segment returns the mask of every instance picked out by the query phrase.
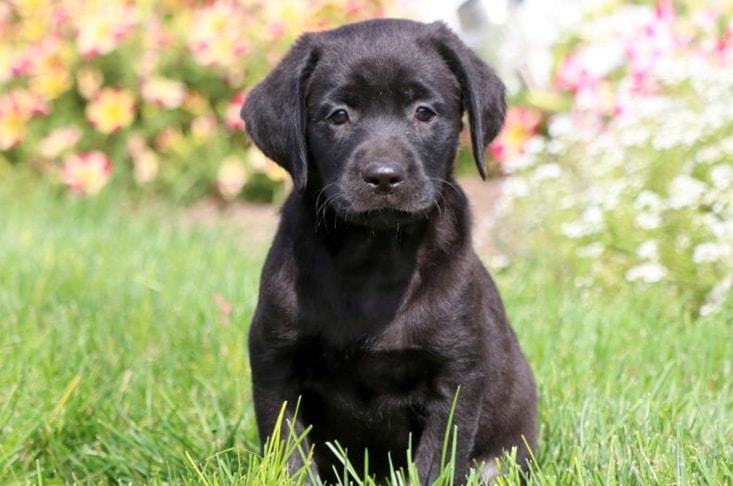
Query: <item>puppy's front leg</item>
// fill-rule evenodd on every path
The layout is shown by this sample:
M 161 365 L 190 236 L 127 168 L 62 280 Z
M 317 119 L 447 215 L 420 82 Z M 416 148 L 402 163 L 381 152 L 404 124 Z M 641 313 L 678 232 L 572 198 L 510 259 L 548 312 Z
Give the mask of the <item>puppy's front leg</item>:
M 422 485 L 428 486 L 434 483 L 440 474 L 441 466 L 441 459 L 443 452 L 444 439 L 447 433 L 449 437 L 446 453 L 446 461 L 450 460 L 452 449 L 452 441 L 456 439 L 455 452 L 455 472 L 454 476 L 456 484 L 463 484 L 469 469 L 469 460 L 475 436 L 478 426 L 480 403 L 479 393 L 472 393 L 471 389 L 461 388 L 452 418 L 451 413 L 454 395 L 450 396 L 446 394 L 441 400 L 432 402 L 428 410 L 427 419 L 420 440 L 414 460 Z M 458 428 L 457 437 L 454 433 L 454 427 Z
M 287 401 L 285 397 L 289 396 L 283 383 L 274 383 L 267 379 L 259 380 L 253 377 L 253 389 L 255 408 L 262 452 L 266 452 L 268 442 L 272 440 L 286 441 L 295 440 L 303 435 L 305 428 L 302 422 L 297 416 L 297 401 Z M 304 459 L 307 455 L 310 448 L 310 443 L 307 438 L 302 440 L 298 446 L 298 450 L 287 459 L 288 472 L 292 476 L 302 469 L 305 463 Z M 280 413 L 285 405 L 284 415 L 278 424 Z M 317 474 L 316 469 L 312 471 Z M 311 467 L 315 468 L 315 463 Z

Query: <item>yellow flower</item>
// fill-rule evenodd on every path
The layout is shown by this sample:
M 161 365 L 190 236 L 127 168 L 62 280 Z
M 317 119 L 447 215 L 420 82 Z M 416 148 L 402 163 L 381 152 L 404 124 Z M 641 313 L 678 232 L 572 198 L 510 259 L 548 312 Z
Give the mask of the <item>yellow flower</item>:
M 9 107 L 5 109 L 0 108 L 0 149 L 5 150 L 9 149 L 20 143 L 25 137 L 26 132 L 25 128 L 28 117 L 15 107 Z
M 263 174 L 271 180 L 276 182 L 280 182 L 286 180 L 288 176 L 287 172 L 280 166 L 273 161 L 269 159 L 259 150 L 255 148 L 251 148 L 247 151 L 246 160 L 247 165 L 253 172 Z
M 27 90 L 19 89 L 10 92 L 0 98 L 0 149 L 5 150 L 9 149 L 19 144 L 25 139 L 26 133 L 26 125 L 33 116 L 42 116 L 48 114 L 49 107 L 47 103 L 36 95 Z
M 140 186 L 151 182 L 155 180 L 158 174 L 160 164 L 158 156 L 153 150 L 147 148 L 132 156 L 134 171 L 133 175 L 135 180 Z
M 100 91 L 91 101 L 87 106 L 86 115 L 88 120 L 99 132 L 107 134 L 115 132 L 123 128 L 128 126 L 133 122 L 135 114 L 135 100 L 133 94 L 127 90 L 111 88 L 105 88 Z
M 48 100 L 52 100 L 58 97 L 65 92 L 71 87 L 71 77 L 68 71 L 64 66 L 54 65 L 53 67 L 49 66 L 48 70 L 41 71 L 30 79 L 30 87 L 32 91 L 42 96 Z
M 195 115 L 201 115 L 209 113 L 209 107 L 207 99 L 202 94 L 195 92 L 187 91 L 183 104 L 183 106 L 186 110 Z
M 99 70 L 89 67 L 83 67 L 78 69 L 76 77 L 77 84 L 80 95 L 86 99 L 91 99 L 98 93 L 101 88 L 103 81 L 103 76 Z
M 70 68 L 75 64 L 76 54 L 72 48 L 64 43 L 58 38 L 49 36 L 47 39 L 35 46 L 27 56 L 33 60 L 28 64 L 29 86 L 33 92 L 50 101 L 58 97 L 69 89 L 72 84 L 72 79 Z
M 235 156 L 228 156 L 222 163 L 218 172 L 217 181 L 217 186 L 220 193 L 225 200 L 232 200 L 237 197 L 247 180 L 247 172 L 245 167 L 241 160 Z
M 6 82 L 14 76 L 13 69 L 16 59 L 16 54 L 14 49 L 7 45 L 0 44 L 0 83 Z M 2 28 L 2 24 L 0 21 L 0 28 Z

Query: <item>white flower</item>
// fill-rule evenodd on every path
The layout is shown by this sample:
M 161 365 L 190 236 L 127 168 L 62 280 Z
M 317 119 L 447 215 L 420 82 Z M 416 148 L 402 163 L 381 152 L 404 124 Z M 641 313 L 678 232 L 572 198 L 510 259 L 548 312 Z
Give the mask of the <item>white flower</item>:
M 534 136 L 527 140 L 524 145 L 524 149 L 525 153 L 534 155 L 543 154 L 546 150 L 546 146 L 547 146 L 545 138 L 541 136 Z
M 659 228 L 661 225 L 661 217 L 659 214 L 655 214 L 647 212 L 642 213 L 638 213 L 634 218 L 634 224 L 639 228 L 645 230 L 651 230 Z
M 700 128 L 699 115 L 689 110 L 683 108 L 682 110 L 678 110 L 674 117 L 668 117 L 660 119 L 661 123 L 652 142 L 653 147 L 657 150 L 663 150 L 675 148 L 680 145 L 685 146 L 691 146 L 701 138 L 702 132 Z
M 728 275 L 712 288 L 706 297 L 705 304 L 700 309 L 700 314 L 704 316 L 713 314 L 719 311 L 728 296 L 733 285 L 733 275 Z
M 610 181 L 599 190 L 591 192 L 591 198 L 594 203 L 600 205 L 605 211 L 610 212 L 615 210 L 621 202 L 623 194 L 627 188 L 627 183 L 624 181 Z
M 603 253 L 605 247 L 602 243 L 596 242 L 582 247 L 579 247 L 576 251 L 576 255 L 580 257 L 587 258 L 595 258 L 599 256 Z
M 637 197 L 633 203 L 633 207 L 636 211 L 651 210 L 655 212 L 659 212 L 663 206 L 663 201 L 661 197 L 656 193 L 648 190 L 643 190 Z
M 579 222 L 569 222 L 561 225 L 561 233 L 566 237 L 570 239 L 577 239 L 582 237 L 588 234 L 584 225 Z
M 543 164 L 536 168 L 532 176 L 533 182 L 541 182 L 548 179 L 555 179 L 559 178 L 562 174 L 562 169 L 558 164 L 552 163 Z
M 694 160 L 699 163 L 706 164 L 712 163 L 718 161 L 722 156 L 722 152 L 719 147 L 714 145 L 710 145 L 701 148 L 695 155 Z
M 638 247 L 636 252 L 638 257 L 647 260 L 657 260 L 659 257 L 659 244 L 657 240 L 648 240 L 643 243 Z
M 511 262 L 510 257 L 506 255 L 495 255 L 490 258 L 488 262 L 488 266 L 492 269 L 496 269 L 497 270 L 506 268 L 510 266 Z
M 648 143 L 650 135 L 647 129 L 637 126 L 633 126 L 628 129 L 620 131 L 620 141 L 623 146 L 628 147 L 642 147 Z
M 595 206 L 591 206 L 585 210 L 582 216 L 582 221 L 592 228 L 594 232 L 601 230 L 605 219 L 603 210 L 599 207 Z
M 511 157 L 504 162 L 503 166 L 510 174 L 524 171 L 537 164 L 537 160 L 535 156 L 527 154 L 518 154 Z
M 516 198 L 522 198 L 528 196 L 530 192 L 528 182 L 523 178 L 515 176 L 508 178 L 505 182 L 503 187 L 505 195 Z
M 733 242 L 733 219 L 728 219 L 722 220 L 712 215 L 707 215 L 703 219 L 703 223 L 708 227 L 718 240 L 727 240 Z
M 671 181 L 669 189 L 669 204 L 672 209 L 679 209 L 697 204 L 706 190 L 706 185 L 699 180 L 683 174 L 677 176 Z
M 727 257 L 731 256 L 731 247 L 728 245 L 711 242 L 705 242 L 707 243 L 702 243 L 696 246 L 693 251 L 693 263 L 715 263 Z
M 733 166 L 729 163 L 722 163 L 713 167 L 710 171 L 710 179 L 714 187 L 720 189 L 726 189 L 733 186 Z
M 733 155 L 733 135 L 727 137 L 721 141 L 719 146 L 721 151 L 725 154 L 729 155 Z
M 653 283 L 661 281 L 667 274 L 667 269 L 659 263 L 648 262 L 634 267 L 628 270 L 625 274 L 626 281 L 635 282 L 639 281 L 647 283 Z
M 548 132 L 551 137 L 551 141 L 556 138 L 561 137 L 564 135 L 568 135 L 578 129 L 572 116 L 567 114 L 559 114 L 552 117 L 551 118 L 548 125 Z

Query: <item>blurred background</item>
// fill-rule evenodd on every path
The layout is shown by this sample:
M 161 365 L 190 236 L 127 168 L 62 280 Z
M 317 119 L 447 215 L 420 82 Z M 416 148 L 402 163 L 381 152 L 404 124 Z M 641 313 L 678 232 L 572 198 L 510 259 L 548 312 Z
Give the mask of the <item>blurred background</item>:
M 529 250 L 533 244 L 551 244 L 574 259 L 580 287 L 628 282 L 646 285 L 663 281 L 687 297 L 694 312 L 717 312 L 729 294 L 733 279 L 733 86 L 733 5 L 729 2 L 655 0 L 649 1 L 434 0 L 416 3 L 402 0 L 216 1 L 172 0 L 11 0 L 0 3 L 0 176 L 87 198 L 112 190 L 133 198 L 151 195 L 185 205 L 198 201 L 278 203 L 290 186 L 284 172 L 248 143 L 238 111 L 250 88 L 263 78 L 301 32 L 325 29 L 356 20 L 388 15 L 446 22 L 498 70 L 508 87 L 511 106 L 504 131 L 489 149 L 492 176 L 504 180 L 495 220 L 504 222 L 494 234 L 505 243 L 507 256 Z M 471 164 L 465 135 L 461 140 L 458 171 L 469 175 Z M 517 241 L 513 234 L 538 235 Z

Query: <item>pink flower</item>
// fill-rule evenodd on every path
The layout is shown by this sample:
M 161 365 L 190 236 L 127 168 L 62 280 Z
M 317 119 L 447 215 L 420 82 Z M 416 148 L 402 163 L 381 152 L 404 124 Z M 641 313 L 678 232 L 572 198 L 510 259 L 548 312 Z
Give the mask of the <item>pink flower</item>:
M 145 101 L 170 109 L 174 109 L 181 106 L 186 96 L 186 89 L 184 84 L 178 81 L 160 77 L 152 77 L 143 81 L 141 88 L 141 95 Z
M 99 92 L 103 83 L 103 74 L 98 70 L 91 67 L 80 67 L 76 73 L 76 82 L 79 93 L 82 97 L 88 100 L 96 96 Z
M 232 307 L 230 303 L 219 294 L 213 294 L 212 297 L 213 302 L 215 303 L 222 316 L 226 319 L 231 318 L 232 311 Z
M 714 54 L 724 65 L 733 64 L 733 21 L 731 21 L 725 30 L 725 31 L 715 43 Z
M 160 164 L 158 155 L 151 149 L 146 149 L 132 156 L 133 168 L 133 175 L 135 180 L 140 186 L 151 182 L 155 180 L 158 174 Z
M 112 173 L 112 161 L 105 153 L 98 151 L 93 151 L 80 154 L 73 154 L 66 158 L 62 170 L 62 179 L 65 185 L 74 193 L 85 196 L 98 194 L 109 181 Z
M 237 197 L 247 181 L 247 171 L 242 161 L 237 157 L 232 155 L 225 159 L 219 169 L 217 177 L 217 185 L 219 192 L 225 200 L 232 200 Z
M 598 82 L 600 78 L 599 74 L 593 71 L 590 66 L 588 51 L 581 50 L 570 53 L 562 62 L 559 67 L 555 82 L 559 88 L 569 90 L 575 92 L 593 87 Z
M 190 127 L 190 131 L 194 141 L 199 143 L 207 141 L 217 130 L 217 118 L 212 114 L 204 114 L 195 117 L 191 122 Z
M 38 149 L 39 154 L 47 159 L 54 159 L 75 146 L 80 140 L 82 135 L 81 130 L 77 127 L 72 125 L 65 127 L 56 129 L 49 133 L 40 141 Z
M 136 28 L 138 20 L 138 13 L 134 5 L 121 2 L 101 2 L 97 8 L 82 9 L 84 13 L 77 16 L 76 21 L 77 34 L 76 41 L 77 50 L 84 56 L 93 57 L 111 52 Z
M 244 129 L 244 122 L 240 116 L 240 111 L 245 99 L 244 93 L 239 93 L 231 99 L 227 107 L 226 114 L 226 124 L 230 129 L 239 131 Z
M 188 37 L 188 45 L 195 59 L 200 63 L 206 66 L 229 67 L 238 66 L 248 51 L 247 37 L 241 34 L 241 25 L 247 25 L 251 20 L 246 17 L 246 10 L 237 7 L 234 2 L 220 1 L 215 1 L 195 12 L 193 22 Z
M 524 107 L 511 107 L 507 113 L 506 121 L 503 129 L 499 135 L 490 146 L 492 156 L 500 163 L 504 162 L 523 153 L 526 142 L 538 132 L 542 118 L 541 113 L 533 109 Z
M 670 22 L 675 20 L 676 14 L 676 10 L 674 4 L 672 0 L 658 0 L 655 6 L 655 14 L 658 19 L 664 22 Z
M 656 84 L 653 78 L 653 71 L 659 61 L 676 50 L 679 45 L 671 26 L 667 23 L 659 20 L 655 20 L 647 25 L 627 42 L 626 55 L 629 60 L 629 71 L 637 90 L 644 92 L 656 92 Z
M 155 151 L 148 146 L 144 136 L 140 133 L 132 133 L 127 140 L 127 152 L 133 164 L 133 176 L 136 182 L 140 185 L 144 185 L 155 180 L 158 174 L 160 165 L 159 158 Z

